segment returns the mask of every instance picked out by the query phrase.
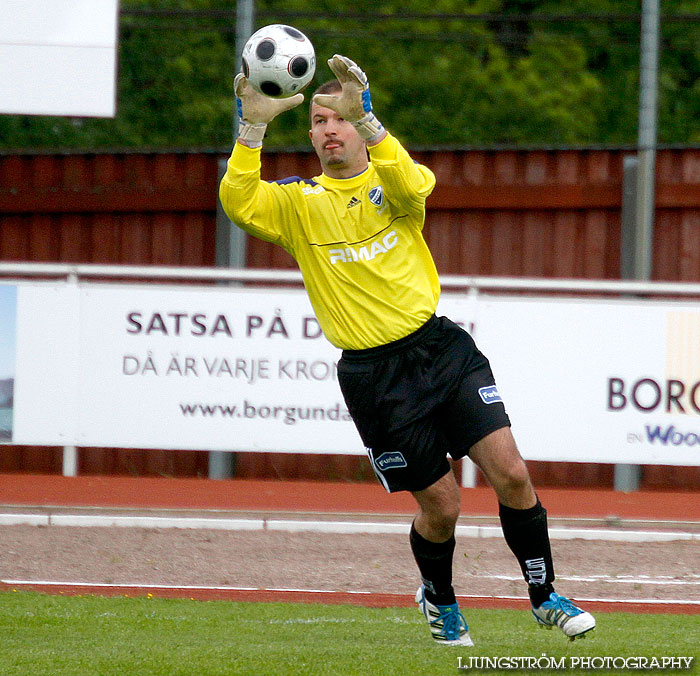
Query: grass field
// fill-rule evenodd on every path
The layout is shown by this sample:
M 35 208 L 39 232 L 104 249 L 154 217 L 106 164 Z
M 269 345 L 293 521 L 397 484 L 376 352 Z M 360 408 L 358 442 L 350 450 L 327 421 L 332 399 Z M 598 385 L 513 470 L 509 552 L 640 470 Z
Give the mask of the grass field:
M 700 616 L 598 613 L 598 629 L 587 639 L 570 643 L 559 631 L 541 631 L 527 612 L 510 610 L 468 610 L 466 614 L 476 648 L 448 648 L 434 645 L 417 608 L 375 609 L 351 606 L 175 600 L 141 597 L 53 596 L 24 592 L 0 592 L 0 676 L 333 676 L 437 676 L 441 674 L 489 673 L 498 674 L 512 671 L 457 669 L 472 656 L 540 658 L 543 653 L 559 662 L 565 657 L 566 673 L 611 674 L 621 671 L 601 669 L 582 671 L 570 668 L 570 657 L 636 657 L 695 656 L 693 667 L 672 673 L 700 674 Z M 519 674 L 541 672 L 520 669 Z M 563 673 L 560 669 L 540 673 Z

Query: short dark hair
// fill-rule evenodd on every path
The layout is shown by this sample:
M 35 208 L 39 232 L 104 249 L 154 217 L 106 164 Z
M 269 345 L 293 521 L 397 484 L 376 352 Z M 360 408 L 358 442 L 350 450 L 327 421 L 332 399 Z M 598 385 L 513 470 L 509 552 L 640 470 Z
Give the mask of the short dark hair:
M 313 101 L 313 97 L 317 94 L 325 94 L 338 93 L 342 91 L 342 88 L 339 81 L 336 79 L 332 79 L 325 82 L 318 87 L 313 93 L 309 100 L 309 114 L 310 124 L 313 124 L 313 121 L 311 117 L 311 102 Z
M 335 78 L 325 82 L 318 87 L 313 93 L 312 98 L 317 94 L 326 94 L 343 91 L 339 81 Z

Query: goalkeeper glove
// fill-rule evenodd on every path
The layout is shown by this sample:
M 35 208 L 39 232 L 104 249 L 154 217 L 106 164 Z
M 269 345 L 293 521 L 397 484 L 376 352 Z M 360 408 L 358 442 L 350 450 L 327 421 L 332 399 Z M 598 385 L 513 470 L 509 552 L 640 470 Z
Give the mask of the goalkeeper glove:
M 234 90 L 236 97 L 236 104 L 238 116 L 238 139 L 245 141 L 249 147 L 261 147 L 268 123 L 278 115 L 299 105 L 305 99 L 301 93 L 288 98 L 274 99 L 261 94 L 255 90 L 242 73 L 238 73 L 234 81 Z
M 376 140 L 383 132 L 384 128 L 372 111 L 368 80 L 366 74 L 352 60 L 337 54 L 328 60 L 328 65 L 335 75 L 341 86 L 342 90 L 339 95 L 331 94 L 317 94 L 312 102 L 320 106 L 330 108 L 352 124 L 364 140 L 370 142 Z

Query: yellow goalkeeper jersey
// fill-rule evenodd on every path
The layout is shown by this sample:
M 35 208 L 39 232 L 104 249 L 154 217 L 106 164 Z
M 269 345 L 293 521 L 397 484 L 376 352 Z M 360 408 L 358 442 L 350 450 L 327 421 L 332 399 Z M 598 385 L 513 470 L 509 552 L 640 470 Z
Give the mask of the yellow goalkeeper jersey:
M 225 211 L 233 222 L 251 235 L 282 246 L 295 258 L 300 268 L 309 297 L 322 330 L 331 343 L 342 349 L 363 349 L 382 345 L 401 338 L 416 330 L 435 312 L 440 292 L 438 276 L 432 257 L 422 235 L 425 216 L 425 202 L 435 186 L 435 177 L 427 167 L 415 163 L 396 139 L 389 135 L 381 142 L 369 148 L 370 164 L 362 174 L 346 179 L 335 179 L 322 174 L 312 179 L 293 177 L 274 182 L 261 181 L 261 148 L 251 149 L 236 142 L 220 187 L 220 198 Z

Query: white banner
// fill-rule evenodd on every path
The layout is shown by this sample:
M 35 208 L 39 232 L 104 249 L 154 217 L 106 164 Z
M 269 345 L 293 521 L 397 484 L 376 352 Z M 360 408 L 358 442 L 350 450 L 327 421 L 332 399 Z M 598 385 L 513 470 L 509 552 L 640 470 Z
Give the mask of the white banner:
M 645 301 L 555 300 L 481 297 L 475 339 L 489 357 L 523 457 L 535 460 L 681 465 L 700 465 L 700 309 L 697 304 Z
M 347 412 L 337 382 L 336 363 L 340 353 L 323 338 L 304 291 L 187 286 L 20 283 L 3 288 L 16 290 L 16 339 L 13 374 L 0 381 L 13 384 L 13 411 L 9 443 L 146 448 L 364 454 L 364 449 Z M 444 294 L 438 310 L 469 329 L 490 360 L 523 456 L 534 460 L 645 464 L 700 465 L 700 308 L 691 303 L 516 298 Z

